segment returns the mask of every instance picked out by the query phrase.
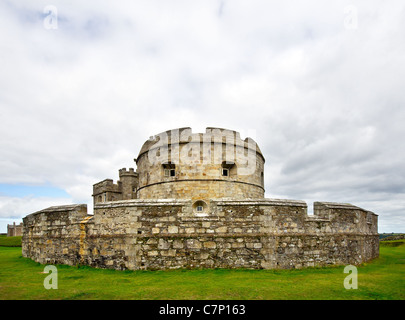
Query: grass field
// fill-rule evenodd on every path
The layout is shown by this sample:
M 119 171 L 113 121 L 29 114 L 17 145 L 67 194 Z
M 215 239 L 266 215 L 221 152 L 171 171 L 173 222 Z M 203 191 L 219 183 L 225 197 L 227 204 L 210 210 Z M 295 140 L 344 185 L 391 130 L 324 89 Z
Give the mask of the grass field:
M 342 282 L 348 274 L 343 273 L 344 267 L 314 268 L 295 270 L 226 270 L 222 269 L 208 270 L 139 271 L 123 271 L 96 269 L 84 266 L 77 267 L 58 265 L 58 289 L 45 290 L 43 283 L 46 276 L 43 272 L 45 266 L 21 256 L 21 247 L 9 247 L 1 246 L 5 239 L 0 239 L 0 300 L 17 299 L 70 299 L 101 299 L 127 299 L 168 300 L 173 299 L 186 300 L 190 299 L 257 300 L 261 299 L 272 300 L 298 299 L 325 300 L 367 300 L 372 299 L 405 300 L 405 240 L 386 242 L 381 242 L 380 257 L 369 263 L 358 266 L 358 289 L 346 290 Z

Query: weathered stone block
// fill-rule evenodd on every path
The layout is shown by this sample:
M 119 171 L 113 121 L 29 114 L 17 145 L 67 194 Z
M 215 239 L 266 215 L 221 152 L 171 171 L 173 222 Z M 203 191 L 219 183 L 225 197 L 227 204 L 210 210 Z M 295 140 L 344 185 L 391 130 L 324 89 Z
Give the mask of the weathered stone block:
M 168 233 L 173 233 L 171 234 L 175 233 L 178 233 L 178 227 L 176 226 L 168 226 Z
M 173 244 L 173 248 L 176 249 L 182 249 L 184 246 L 183 241 L 179 240 L 174 240 Z
M 213 241 L 206 241 L 208 242 L 204 242 L 204 246 L 205 248 L 214 249 L 217 247 L 216 243 Z
M 189 228 L 185 228 L 185 232 L 189 234 L 191 233 L 195 233 L 195 228 L 193 227 Z
M 200 249 L 202 246 L 200 241 L 196 239 L 188 239 L 187 242 L 187 247 L 190 249 Z
M 159 255 L 159 252 L 155 250 L 151 250 L 153 251 L 148 251 L 147 254 L 149 256 L 155 256 Z
M 226 233 L 227 231 L 227 227 L 223 226 L 225 227 L 220 227 L 215 229 L 215 232 L 218 233 Z

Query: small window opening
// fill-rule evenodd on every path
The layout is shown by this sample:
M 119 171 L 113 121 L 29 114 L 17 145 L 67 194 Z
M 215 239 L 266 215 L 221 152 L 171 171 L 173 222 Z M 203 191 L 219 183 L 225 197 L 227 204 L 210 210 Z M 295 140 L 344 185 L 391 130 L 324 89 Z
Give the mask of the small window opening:
M 231 172 L 229 171 L 233 168 L 235 168 L 235 163 L 230 161 L 223 161 L 222 163 L 221 170 L 222 176 L 227 177 L 229 177 Z
M 175 169 L 164 169 L 165 176 L 167 177 L 171 176 L 169 177 L 174 177 L 175 175 Z
M 207 204 L 203 201 L 199 200 L 195 202 L 192 207 L 193 207 L 193 211 L 197 214 L 206 215 L 207 211 Z
M 162 164 L 164 171 L 164 176 L 167 177 L 175 177 L 176 173 L 175 166 L 176 165 L 170 162 Z

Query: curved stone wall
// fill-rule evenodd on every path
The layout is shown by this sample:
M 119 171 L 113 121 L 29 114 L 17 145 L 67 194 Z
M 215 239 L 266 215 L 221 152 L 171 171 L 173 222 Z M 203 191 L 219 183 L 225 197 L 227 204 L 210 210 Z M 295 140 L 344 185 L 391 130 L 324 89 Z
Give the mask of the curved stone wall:
M 205 200 L 222 198 L 235 199 L 247 199 L 264 198 L 264 191 L 263 187 L 243 182 L 229 181 L 217 179 L 207 180 L 209 179 L 190 179 L 188 180 L 179 180 L 163 182 L 152 184 L 139 189 L 137 193 L 139 199 L 191 199 L 193 200 L 198 199 Z
M 223 198 L 264 198 L 264 158 L 256 142 L 249 138 L 242 140 L 239 133 L 231 130 L 216 128 L 207 128 L 206 133 L 199 133 L 193 134 L 190 128 L 182 128 L 161 133 L 153 137 L 144 144 L 137 159 L 137 171 L 139 176 L 137 192 L 137 198 L 142 199 L 159 198 L 163 199 L 172 198 L 200 198 L 204 199 Z
M 358 264 L 379 256 L 379 242 L 377 228 L 377 216 L 373 213 L 349 204 L 315 203 L 315 215 L 308 217 L 306 203 L 302 201 L 272 199 L 213 201 L 208 202 L 203 215 L 194 209 L 202 203 L 184 200 L 127 200 L 96 204 L 93 216 L 87 215 L 83 206 L 52 207 L 27 216 L 23 220 L 23 255 L 41 263 L 83 264 L 101 268 L 126 269 L 225 268 L 283 269 L 333 265 Z

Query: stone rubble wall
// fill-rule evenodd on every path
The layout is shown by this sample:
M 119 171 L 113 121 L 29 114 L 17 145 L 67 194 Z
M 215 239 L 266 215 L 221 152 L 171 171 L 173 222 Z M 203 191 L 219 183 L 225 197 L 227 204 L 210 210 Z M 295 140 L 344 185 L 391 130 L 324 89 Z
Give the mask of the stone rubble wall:
M 207 209 L 203 214 L 194 212 L 192 200 L 171 199 L 163 200 L 145 200 L 137 199 L 97 204 L 94 208 L 94 215 L 87 215 L 85 205 L 53 207 L 32 214 L 24 218 L 23 243 L 23 255 L 41 263 L 83 264 L 101 268 L 110 268 L 122 270 L 192 268 L 225 268 L 282 269 L 334 265 L 358 264 L 378 257 L 379 247 L 377 228 L 377 215 L 349 204 L 314 203 L 315 216 L 307 215 L 307 205 L 304 201 L 269 199 L 225 200 L 212 200 L 207 203 Z
M 80 245 L 85 237 L 82 228 L 81 222 L 88 217 L 86 205 L 69 205 L 67 206 L 56 206 L 45 209 L 26 216 L 23 220 L 22 255 L 43 264 L 55 263 L 73 265 L 78 264 L 80 260 Z

